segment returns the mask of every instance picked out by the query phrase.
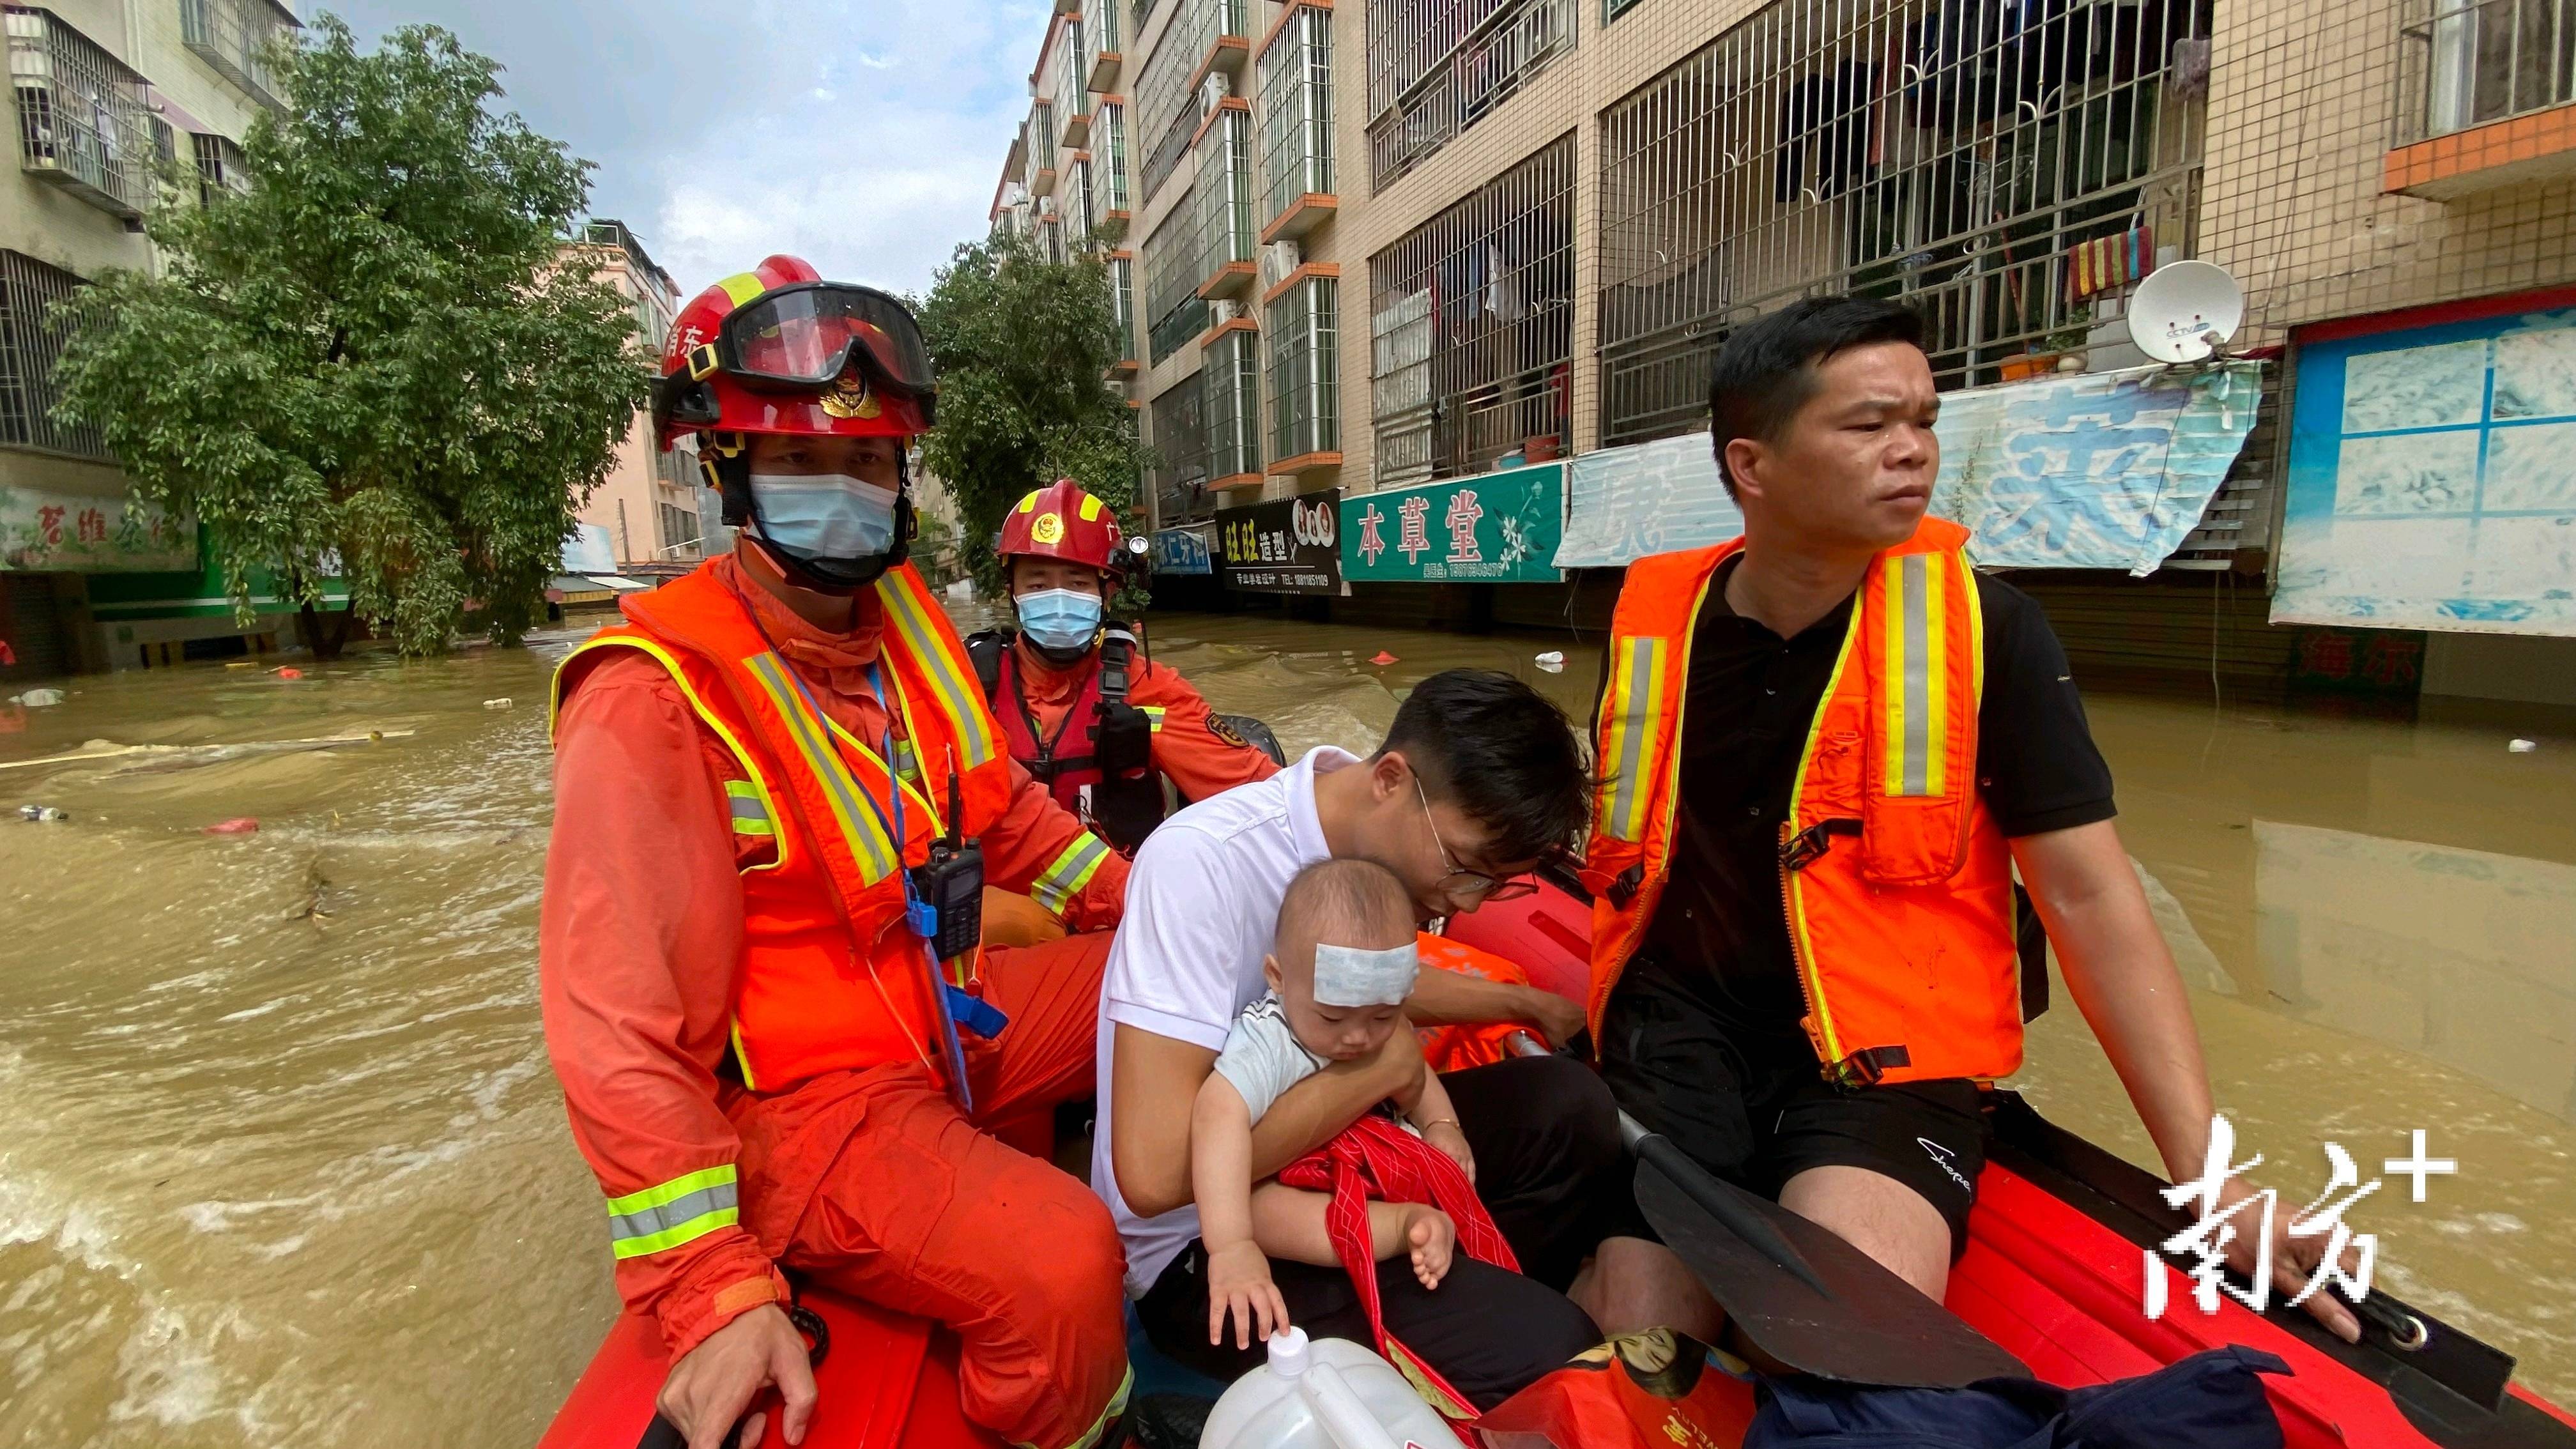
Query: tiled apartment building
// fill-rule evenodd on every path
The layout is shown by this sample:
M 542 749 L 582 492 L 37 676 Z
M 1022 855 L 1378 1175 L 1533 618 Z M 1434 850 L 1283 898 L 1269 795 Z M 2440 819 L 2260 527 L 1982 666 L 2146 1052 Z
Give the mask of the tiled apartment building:
M 2122 309 L 2139 276 L 2180 257 L 2218 261 L 2246 288 L 2249 319 L 2236 344 L 2268 350 L 2257 424 L 2229 480 L 2162 575 L 2227 572 L 2259 584 L 2277 573 L 2293 403 L 2309 338 L 2549 314 L 2576 273 L 2576 0 L 1085 0 L 1064 0 L 1041 41 L 1029 116 L 1011 145 L 992 214 L 996 230 L 1027 229 L 1058 254 L 1089 244 L 1109 250 L 1134 361 L 1120 374 L 1162 459 L 1151 495 L 1161 524 L 1253 499 L 1338 486 L 1346 494 L 1651 441 L 1704 427 L 1706 363 L 1728 328 L 1802 294 L 1856 289 L 1909 299 L 1930 318 L 1944 387 L 2020 386 L 2075 353 L 2096 372 L 2135 364 Z M 2191 597 L 2208 647 L 2206 581 Z
M 240 185 L 238 143 L 256 113 L 279 103 L 264 55 L 269 42 L 300 23 L 282 0 L 58 0 L 49 6 L 1 5 L 16 124 L 16 173 L 0 183 L 0 485 L 0 631 L 17 663 L 0 660 L 0 680 L 172 660 L 209 642 L 238 650 L 242 636 L 274 632 L 283 615 L 241 628 L 219 583 L 201 575 L 193 530 L 127 505 L 124 475 L 95 430 L 64 426 L 51 415 L 58 396 L 50 376 L 66 338 L 48 311 L 102 268 L 153 265 L 141 218 L 155 205 Z

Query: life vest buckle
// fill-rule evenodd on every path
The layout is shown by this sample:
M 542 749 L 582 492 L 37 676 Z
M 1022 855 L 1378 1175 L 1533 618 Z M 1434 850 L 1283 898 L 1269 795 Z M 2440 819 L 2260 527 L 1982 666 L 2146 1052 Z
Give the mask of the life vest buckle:
M 1784 838 L 1780 853 L 1782 867 L 1789 872 L 1796 872 L 1826 854 L 1830 847 L 1830 837 L 1837 835 L 1859 835 L 1863 823 L 1856 819 L 1836 818 L 1821 821 Z

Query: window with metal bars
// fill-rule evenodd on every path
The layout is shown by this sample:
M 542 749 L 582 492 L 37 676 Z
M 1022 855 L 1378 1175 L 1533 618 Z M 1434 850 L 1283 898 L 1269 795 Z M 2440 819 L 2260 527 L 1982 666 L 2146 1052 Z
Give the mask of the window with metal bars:
M 1151 364 L 1158 365 L 1207 329 L 1210 307 L 1197 293 L 1199 278 L 1195 273 L 1197 221 L 1194 195 L 1185 193 L 1144 242 L 1141 257 L 1148 300 L 1146 316 Z
M 248 190 L 248 177 L 243 169 L 240 148 L 221 134 L 195 133 L 191 136 L 193 157 L 198 177 L 198 193 L 201 206 L 212 205 L 217 194 L 222 191 L 241 192 Z
M 1073 162 L 1073 171 L 1066 200 L 1073 241 L 1077 247 L 1092 246 L 1096 220 L 1092 207 L 1093 185 L 1093 163 L 1087 155 L 1077 155 Z
M 1068 131 L 1074 129 L 1075 118 L 1088 117 L 1091 109 L 1084 56 L 1081 22 L 1078 16 L 1068 16 L 1061 21 L 1054 45 L 1056 72 L 1053 81 L 1056 113 Z
M 2408 0 L 2402 36 L 2398 141 L 2404 145 L 2576 101 L 2576 0 Z
M 274 108 L 281 104 L 277 77 L 270 57 L 271 47 L 298 27 L 296 21 L 268 0 L 178 0 L 184 45 L 261 104 Z
M 1252 262 L 1255 244 L 1252 214 L 1252 181 L 1250 173 L 1250 114 L 1227 107 L 1211 119 L 1199 147 L 1199 164 L 1191 195 L 1197 211 L 1196 282 L 1203 284 L 1231 264 Z
M 1204 50 L 1195 47 L 1180 16 L 1167 26 L 1140 70 L 1135 92 L 1138 145 L 1143 148 L 1140 164 L 1140 202 L 1147 207 L 1188 157 L 1191 139 L 1205 113 L 1204 92 L 1192 83 Z
M 1164 519 L 1196 516 L 1207 509 L 1205 486 L 1209 478 L 1209 444 L 1202 373 L 1193 373 L 1148 403 L 1150 442 L 1155 454 L 1153 480 Z
M 1079 11 L 1080 33 L 1082 37 L 1081 60 L 1085 85 L 1098 75 L 1103 55 L 1116 55 L 1122 50 L 1118 0 L 1083 0 Z
M 1056 173 L 1056 155 L 1058 147 L 1052 105 L 1047 99 L 1041 98 L 1034 101 L 1025 130 L 1028 161 L 1026 183 L 1033 194 L 1044 195 L 1052 189 Z
M 1924 314 L 1936 378 L 1944 388 L 1996 382 L 2012 358 L 2121 340 L 2123 280 L 2164 254 L 2190 255 L 2200 173 L 2207 77 L 2207 0 L 1857 0 L 1857 4 L 1778 4 L 1735 28 L 1602 113 L 1600 229 L 1603 444 L 1635 442 L 1703 425 L 1708 364 L 1727 329 L 1805 294 L 1854 292 L 1902 300 Z M 2078 261 L 2117 252 L 2109 272 Z
M 52 313 L 55 305 L 73 296 L 82 284 L 79 277 L 14 251 L 0 250 L 0 444 L 113 462 L 114 457 L 96 428 L 68 426 L 52 416 L 60 397 L 53 375 L 72 330 Z
M 1258 60 L 1263 109 L 1264 195 L 1261 224 L 1266 228 L 1307 194 L 1329 194 L 1334 191 L 1331 90 L 1330 10 L 1302 4 L 1285 17 Z
M 1537 436 L 1566 439 L 1570 394 L 1574 136 L 1569 132 L 1371 258 L 1371 369 L 1377 481 L 1380 487 L 1478 471 Z
M 1206 348 L 1201 376 L 1205 390 L 1210 474 L 1218 479 L 1258 476 L 1262 470 L 1260 427 L 1260 336 L 1250 326 L 1237 326 L 1219 334 Z
M 1372 186 L 1383 188 L 1490 113 L 1576 41 L 1575 0 L 1368 0 L 1367 17 Z
M 1339 450 L 1337 382 L 1337 279 L 1312 275 L 1295 282 L 1267 306 L 1272 455 L 1280 462 Z
M 1112 214 L 1130 212 L 1126 149 L 1125 106 L 1106 101 L 1096 108 L 1092 128 L 1092 205 L 1095 224 L 1109 225 Z
M 147 102 L 148 82 L 93 41 L 46 10 L 6 6 L 8 59 L 19 122 L 22 168 L 121 218 L 139 217 L 153 200 L 155 141 Z
M 1136 338 L 1135 300 L 1132 258 L 1117 255 L 1109 260 L 1109 272 L 1120 345 L 1120 360 L 1128 362 L 1138 361 L 1138 346 Z
M 657 502 L 656 507 L 661 538 L 656 552 L 660 557 L 671 558 L 696 551 L 702 544 L 700 521 L 696 511 Z

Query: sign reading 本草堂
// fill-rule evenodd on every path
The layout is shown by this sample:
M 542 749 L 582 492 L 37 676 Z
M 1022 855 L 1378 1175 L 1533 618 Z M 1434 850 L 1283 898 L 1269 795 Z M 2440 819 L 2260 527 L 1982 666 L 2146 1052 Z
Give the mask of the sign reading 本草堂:
M 1306 594 L 1340 594 L 1342 586 L 1337 520 L 1340 492 L 1335 490 L 1218 511 L 1216 518 L 1218 573 L 1228 587 L 1247 591 Z
M 1552 563 L 1561 538 L 1565 467 L 1560 462 L 1497 471 L 1470 478 L 1370 493 L 1341 502 L 1342 573 L 1353 581 L 1554 583 L 1564 576 Z
M 1213 572 L 1211 540 L 1212 524 L 1160 529 L 1152 535 L 1151 568 L 1156 574 L 1206 576 Z

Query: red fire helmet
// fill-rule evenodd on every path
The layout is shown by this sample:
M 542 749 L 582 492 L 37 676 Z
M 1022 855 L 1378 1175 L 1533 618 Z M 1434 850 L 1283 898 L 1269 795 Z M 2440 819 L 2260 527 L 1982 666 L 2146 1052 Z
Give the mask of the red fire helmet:
M 1026 494 L 1005 516 L 997 549 L 1007 568 L 1010 559 L 1023 556 L 1063 559 L 1124 577 L 1132 563 L 1121 530 L 1110 507 L 1069 479 L 1060 479 L 1047 487 Z
M 652 403 L 658 437 L 666 447 L 675 433 L 691 431 L 907 437 L 926 431 L 934 416 L 935 378 L 917 323 L 903 302 L 874 288 L 823 281 L 811 265 L 794 256 L 777 255 L 705 289 L 681 311 L 667 340 Z

